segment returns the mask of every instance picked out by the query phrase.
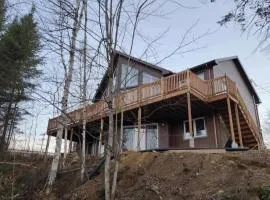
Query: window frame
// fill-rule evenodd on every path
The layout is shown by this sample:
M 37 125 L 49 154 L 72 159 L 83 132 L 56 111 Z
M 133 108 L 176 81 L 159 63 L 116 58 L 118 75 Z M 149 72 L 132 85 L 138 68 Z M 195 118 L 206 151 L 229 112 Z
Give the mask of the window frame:
M 145 71 L 143 71 L 142 74 L 142 84 L 149 84 L 155 82 L 159 80 L 159 78 Z M 147 78 L 151 77 L 151 80 L 146 82 L 144 82 L 144 78 L 147 77 L 149 77 Z
M 123 89 L 127 89 L 137 87 L 140 83 L 139 79 L 140 75 L 140 70 L 138 68 L 131 66 L 127 64 L 122 64 L 121 67 L 120 85 L 120 87 L 121 91 Z M 126 77 L 123 77 L 123 70 L 124 66 L 128 69 L 126 69 L 127 71 L 125 72 L 128 72 L 130 68 L 131 69 L 130 72 L 131 74 L 132 70 L 136 70 L 137 71 L 136 78 L 137 76 L 136 80 L 138 82 L 134 85 L 128 86 L 128 84 L 127 83 L 135 77 L 130 77 L 129 80 L 125 80 L 128 79 L 129 74 L 125 74 Z
M 208 137 L 206 123 L 205 117 L 203 116 L 204 117 L 200 117 L 194 118 L 192 120 L 192 125 L 194 136 L 194 138 L 203 138 Z M 204 125 L 205 134 L 201 135 L 197 135 L 196 126 L 196 121 L 201 119 L 202 119 L 203 119 Z M 186 128 L 187 130 L 186 126 L 186 122 L 187 124 L 188 120 L 184 120 L 183 123 L 184 128 L 183 137 L 184 140 L 190 140 L 191 138 L 191 136 L 189 135 L 187 135 Z
M 157 136 L 156 139 L 157 140 L 156 143 L 156 148 L 159 148 L 159 124 L 157 123 L 148 123 L 146 124 L 142 124 L 141 127 L 141 132 L 142 130 L 141 135 L 143 132 L 144 136 L 144 141 L 145 139 L 144 143 L 145 145 L 144 149 L 140 149 L 141 150 L 147 150 L 147 127 L 150 126 L 155 126 L 156 128 L 157 133 L 156 131 Z M 124 129 L 135 129 L 134 137 L 135 139 L 134 144 L 134 148 L 129 150 L 133 150 L 137 151 L 137 144 L 138 146 L 137 142 L 139 138 L 137 137 L 142 137 L 142 135 L 139 136 L 138 131 L 138 125 L 128 125 L 123 127 L 123 132 L 124 134 Z M 123 144 L 122 142 L 122 147 L 120 148 L 123 148 Z M 143 138 L 140 138 L 140 142 L 141 140 Z M 144 131 L 143 131 L 142 129 L 144 129 Z M 139 144 L 141 145 L 141 143 Z M 139 147 L 141 148 L 141 146 Z

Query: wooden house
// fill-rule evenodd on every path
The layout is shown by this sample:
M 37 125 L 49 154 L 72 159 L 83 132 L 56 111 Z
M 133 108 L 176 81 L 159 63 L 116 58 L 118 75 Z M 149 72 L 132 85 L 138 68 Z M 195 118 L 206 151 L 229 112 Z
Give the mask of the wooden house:
M 118 132 L 123 129 L 123 150 L 179 149 L 222 149 L 226 147 L 238 147 L 259 148 L 263 146 L 258 110 L 257 106 L 260 100 L 238 57 L 232 57 L 212 60 L 177 73 L 173 72 L 117 51 L 115 60 L 114 79 L 114 103 L 116 124 L 114 129 Z M 106 90 L 108 82 L 108 76 L 106 72 L 94 96 L 93 103 L 86 106 L 87 118 L 87 141 L 88 151 L 94 154 L 100 153 L 108 130 L 108 108 L 106 102 Z M 82 128 L 83 113 L 81 108 L 68 113 L 70 121 L 68 128 L 68 139 L 78 142 Z M 55 137 L 59 117 L 49 120 L 47 133 Z

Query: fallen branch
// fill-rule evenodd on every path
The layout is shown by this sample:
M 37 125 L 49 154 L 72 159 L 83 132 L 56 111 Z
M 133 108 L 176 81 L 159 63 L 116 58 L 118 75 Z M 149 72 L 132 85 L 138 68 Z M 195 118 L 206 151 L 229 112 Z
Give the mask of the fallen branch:
M 28 164 L 20 163 L 4 162 L 0 162 L 0 164 L 4 164 L 13 165 L 19 165 L 23 166 L 30 167 L 38 169 L 39 168 Z

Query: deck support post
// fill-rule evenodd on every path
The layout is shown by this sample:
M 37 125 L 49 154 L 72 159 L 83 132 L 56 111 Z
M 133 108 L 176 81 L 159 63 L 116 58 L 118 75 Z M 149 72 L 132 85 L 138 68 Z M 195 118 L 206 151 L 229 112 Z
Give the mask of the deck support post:
M 120 128 L 120 138 L 119 151 L 122 152 L 122 148 L 123 136 L 123 130 L 124 132 L 123 128 L 124 130 L 123 124 L 123 120 L 124 116 L 122 115 L 124 115 L 124 111 L 122 109 L 121 113 L 121 117 Z
M 189 146 L 190 148 L 194 148 L 195 147 L 194 142 L 194 137 L 192 125 L 192 116 L 191 103 L 190 92 L 188 92 L 187 95 L 188 112 L 188 117 L 189 127 L 190 137 L 191 137 L 189 141 Z
M 104 130 L 104 120 L 105 119 L 101 118 L 100 129 L 99 141 L 98 150 L 98 155 L 101 155 L 101 149 L 102 143 L 102 139 L 104 132 L 103 134 Z
M 141 133 L 140 135 L 141 131 L 141 107 L 139 107 L 138 110 L 138 128 L 137 143 L 137 151 L 140 151 L 140 139 Z
M 235 108 L 235 112 L 237 127 L 238 133 L 240 145 L 241 148 L 243 148 L 243 144 L 242 135 L 240 124 L 239 115 L 237 103 L 234 104 Z
M 217 114 L 213 113 L 213 127 L 214 125 L 213 129 L 214 127 L 215 142 L 216 148 L 218 148 L 218 143 L 217 134 L 216 121 L 216 115 Z
M 71 128 L 71 133 L 69 143 L 69 148 L 68 153 L 71 153 L 72 149 L 73 133 L 73 128 Z
M 227 97 L 227 101 L 228 113 L 229 117 L 230 131 L 232 139 L 232 144 L 236 143 L 235 142 L 235 137 L 233 123 L 232 117 L 231 106 L 229 97 Z

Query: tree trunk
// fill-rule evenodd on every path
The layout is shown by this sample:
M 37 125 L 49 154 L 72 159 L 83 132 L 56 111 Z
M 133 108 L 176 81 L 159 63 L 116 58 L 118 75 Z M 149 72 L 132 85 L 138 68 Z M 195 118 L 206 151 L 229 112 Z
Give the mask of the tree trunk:
M 86 133 L 85 135 L 86 131 L 86 121 L 84 118 L 83 122 L 83 126 L 82 139 L 82 150 L 81 148 L 82 152 L 82 156 L 81 154 L 82 158 L 81 173 L 81 180 L 83 181 L 85 173 L 85 150 L 86 140 L 85 142 L 86 138 L 85 139 Z
M 67 126 L 68 120 L 67 116 L 68 100 L 69 93 L 71 81 L 72 81 L 72 77 L 74 65 L 74 60 L 76 48 L 76 40 L 80 25 L 82 16 L 83 12 L 82 14 L 83 9 L 81 9 L 80 15 L 79 13 L 81 0 L 77 0 L 76 3 L 76 10 L 74 18 L 73 26 L 72 31 L 71 43 L 69 55 L 68 72 L 66 72 L 65 76 L 64 87 L 61 104 L 61 110 L 62 112 L 60 117 L 60 121 L 58 124 L 55 152 L 54 157 L 52 163 L 51 169 L 49 173 L 48 183 L 47 185 L 46 192 L 47 194 L 51 192 L 51 188 L 55 180 L 59 163 L 59 160 L 61 151 L 61 147 L 63 131 Z
M 64 155 L 63 159 L 62 168 L 65 168 L 65 162 L 67 155 L 67 140 L 68 130 L 66 127 L 64 130 L 65 134 L 64 135 Z
M 44 162 L 46 165 L 48 151 L 51 137 L 52 136 L 48 135 L 46 146 L 44 157 Z
M 121 122 L 120 129 L 120 135 L 118 135 L 117 140 L 116 146 L 115 161 L 114 173 L 112 185 L 111 198 L 111 200 L 114 200 L 116 191 L 117 183 L 118 172 L 120 161 L 120 156 L 122 144 L 123 132 L 123 111 L 121 111 L 121 120 L 120 124 Z
M 105 154 L 105 198 L 106 200 L 110 200 L 111 198 L 111 190 L 110 177 L 111 161 L 111 157 L 113 148 L 113 144 L 114 124 L 114 119 L 113 115 L 114 115 L 113 96 L 112 90 L 113 88 L 113 78 L 111 74 L 113 73 L 113 60 L 111 57 L 110 61 L 108 71 L 109 69 L 108 94 L 108 100 L 107 102 L 109 110 L 109 126 L 107 142 Z
M 7 136 L 5 151 L 7 151 L 9 147 L 10 143 L 13 133 L 15 125 L 17 113 L 18 112 L 17 103 L 16 103 L 13 109 L 12 119 L 9 130 L 8 137 Z
M 87 49 L 87 14 L 87 0 L 84 0 L 84 13 L 85 17 L 84 28 L 84 37 L 83 56 L 83 89 L 82 93 L 83 93 L 82 99 L 83 105 L 83 123 L 82 142 L 82 157 L 81 176 L 81 180 L 83 181 L 84 178 L 86 165 L 85 164 L 85 157 L 86 133 L 86 104 L 87 98 L 86 100 L 87 90 L 86 67 L 87 67 L 86 65 L 87 57 L 86 59 Z
M 110 186 L 111 188 L 110 179 L 110 175 L 111 161 L 111 157 L 113 141 L 113 131 L 114 127 L 113 118 L 113 109 L 110 109 L 109 114 L 109 126 L 108 137 L 108 141 L 106 147 L 105 165 L 105 198 L 106 200 L 110 200 L 111 199 Z
M 10 99 L 6 113 L 4 118 L 3 129 L 2 135 L 0 139 L 0 152 L 5 152 L 6 148 L 7 149 L 6 145 L 7 146 L 6 136 L 8 129 L 9 123 L 12 107 L 13 102 L 14 88 L 13 91 L 12 91 Z

